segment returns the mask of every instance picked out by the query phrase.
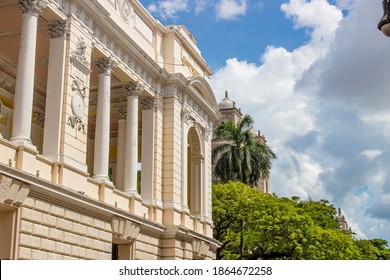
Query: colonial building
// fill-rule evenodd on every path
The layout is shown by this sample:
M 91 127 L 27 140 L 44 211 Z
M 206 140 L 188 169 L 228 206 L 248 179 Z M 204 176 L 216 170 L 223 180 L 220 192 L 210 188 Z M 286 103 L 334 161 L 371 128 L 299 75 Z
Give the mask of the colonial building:
M 242 119 L 243 115 L 242 114 L 241 109 L 236 107 L 236 102 L 230 99 L 227 91 L 225 91 L 225 96 L 222 101 L 218 103 L 218 108 L 220 115 L 221 113 L 221 118 L 217 119 L 214 123 L 214 128 L 218 127 L 223 121 L 230 121 L 235 124 L 239 123 Z M 270 182 L 269 177 L 264 179 L 260 179 L 258 184 L 256 188 L 261 192 L 266 193 L 270 193 Z M 253 128 L 252 133 L 256 140 L 263 144 L 266 144 L 265 136 L 260 133 L 260 131 Z M 218 139 L 213 139 L 212 146 L 218 145 L 220 143 Z
M 342 214 L 341 208 L 338 208 L 338 210 L 337 214 L 338 214 L 335 218 L 338 223 L 340 227 L 340 230 L 345 231 L 351 231 L 351 228 L 349 227 L 345 217 L 344 214 Z
M 211 176 L 211 133 L 213 123 L 220 117 L 216 100 L 208 82 L 212 72 L 202 57 L 194 38 L 184 26 L 164 26 L 150 15 L 138 0 L 1 0 L 0 8 L 0 153 L 0 259 L 214 259 L 218 243 L 212 236 Z

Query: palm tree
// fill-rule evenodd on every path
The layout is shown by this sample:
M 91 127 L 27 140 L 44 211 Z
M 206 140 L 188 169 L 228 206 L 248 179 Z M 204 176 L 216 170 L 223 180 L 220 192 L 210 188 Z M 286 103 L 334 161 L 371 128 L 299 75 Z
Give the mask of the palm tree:
M 271 150 L 269 146 L 264 143 L 254 136 L 252 131 L 254 122 L 250 115 L 245 115 L 237 125 L 230 120 L 222 122 L 217 128 L 215 132 L 216 136 L 216 146 L 212 149 L 213 169 L 213 176 L 215 180 L 224 182 L 233 181 L 240 181 L 253 187 L 257 186 L 259 180 L 268 177 L 271 166 L 271 160 L 276 158 L 275 153 Z

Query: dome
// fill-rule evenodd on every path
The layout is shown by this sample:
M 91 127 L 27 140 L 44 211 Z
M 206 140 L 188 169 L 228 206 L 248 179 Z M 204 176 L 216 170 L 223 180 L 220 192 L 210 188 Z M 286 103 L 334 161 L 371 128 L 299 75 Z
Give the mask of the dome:
M 230 109 L 235 107 L 235 102 L 233 102 L 233 101 L 229 99 L 228 94 L 227 90 L 226 92 L 225 90 L 225 97 L 218 105 L 219 110 L 226 109 Z
M 253 127 L 251 130 L 251 133 L 253 137 L 261 136 L 260 135 L 260 131 Z

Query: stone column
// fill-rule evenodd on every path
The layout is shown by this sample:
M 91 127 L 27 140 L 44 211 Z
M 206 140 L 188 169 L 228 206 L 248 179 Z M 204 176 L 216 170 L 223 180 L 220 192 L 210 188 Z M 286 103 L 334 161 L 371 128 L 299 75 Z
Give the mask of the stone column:
M 209 198 L 210 200 L 209 194 L 211 191 L 211 183 L 210 172 L 211 168 L 210 163 L 211 156 L 209 152 L 211 150 L 209 150 L 211 146 L 210 140 L 211 128 L 207 127 L 203 129 L 204 154 L 203 167 L 203 177 L 202 204 L 202 218 L 206 220 L 210 219 L 209 218 L 208 213 L 209 215 Z
M 181 135 L 182 144 L 181 142 L 182 148 L 181 152 L 182 156 L 182 160 L 181 177 L 182 182 L 181 189 L 181 198 L 182 210 L 188 212 L 189 212 L 188 201 L 188 126 L 190 118 L 189 112 L 184 108 L 182 111 L 182 137 Z
M 2 105 L 3 107 L 2 102 L 0 99 L 0 122 L 4 116 L 2 112 Z M 1 133 L 1 130 L 0 132 L 0 139 L 4 138 L 3 137 Z
M 13 119 L 12 134 L 11 141 L 19 145 L 25 145 L 34 148 L 36 148 L 32 145 L 30 137 L 31 131 L 32 111 L 34 91 L 34 78 L 37 32 L 37 23 L 39 15 L 46 6 L 46 1 L 42 0 L 18 0 L 22 14 L 21 40 L 20 43 L 18 63 L 16 78 Z
M 126 107 L 118 107 L 120 108 L 116 108 L 118 119 L 118 124 L 117 147 L 117 159 L 116 163 L 117 165 L 116 180 L 115 184 L 118 189 L 123 190 L 124 188 L 124 157 L 125 153 L 126 121 L 126 116 L 127 112 Z
M 48 25 L 48 31 L 50 39 L 49 59 L 46 98 L 46 115 L 44 128 L 45 128 L 43 143 L 43 154 L 55 161 L 60 161 L 60 152 L 61 132 L 62 114 L 64 89 L 65 69 L 66 45 L 67 21 L 59 21 Z
M 127 108 L 126 131 L 125 153 L 124 168 L 124 191 L 131 195 L 138 195 L 137 186 L 137 175 L 138 153 L 138 101 L 140 95 L 144 88 L 144 85 L 140 82 L 136 82 L 126 85 L 124 88 L 127 95 Z
M 150 203 L 154 204 L 155 200 L 154 189 L 154 156 L 155 120 L 155 106 L 156 106 L 154 98 L 151 97 L 147 98 L 141 99 L 142 115 L 142 162 L 141 185 L 141 195 L 144 200 Z
M 111 81 L 111 75 L 112 69 L 116 67 L 116 63 L 110 58 L 104 58 L 97 61 L 96 66 L 99 74 L 98 91 L 96 122 L 95 135 L 94 158 L 94 173 L 93 178 L 99 181 L 109 181 L 108 175 L 109 167 L 109 155 L 110 133 L 110 103 Z

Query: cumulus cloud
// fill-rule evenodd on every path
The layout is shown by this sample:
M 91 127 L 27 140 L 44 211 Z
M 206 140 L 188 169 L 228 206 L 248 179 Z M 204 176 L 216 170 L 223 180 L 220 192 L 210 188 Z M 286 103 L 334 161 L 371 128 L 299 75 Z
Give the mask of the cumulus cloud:
M 223 19 L 227 20 L 236 19 L 238 16 L 245 15 L 247 10 L 247 4 L 248 0 L 220 0 L 215 4 L 216 15 L 218 19 Z
M 163 20 L 174 20 L 178 19 L 180 13 L 187 12 L 193 12 L 198 14 L 204 11 L 209 8 L 214 8 L 216 18 L 224 20 L 233 20 L 237 18 L 246 14 L 249 0 L 218 0 L 217 2 L 210 0 L 195 0 L 191 1 L 187 0 L 159 0 L 153 2 L 147 7 L 148 11 L 155 15 Z M 261 2 L 254 5 L 258 7 L 263 7 Z
M 385 220 L 390 220 L 390 194 L 389 194 L 382 196 L 377 202 L 368 209 L 367 210 L 367 214 L 370 216 Z
M 342 18 L 342 14 L 337 8 L 322 0 L 309 2 L 292 0 L 281 7 L 286 16 L 292 19 L 296 27 L 306 27 L 311 31 L 310 42 L 290 52 L 283 47 L 269 46 L 261 58 L 261 65 L 238 60 L 234 58 L 227 60 L 226 66 L 216 72 L 212 81 L 213 87 L 217 95 L 222 93 L 225 88 L 229 89 L 233 99 L 257 120 L 257 124 L 269 140 L 269 144 L 275 149 L 279 157 L 272 170 L 272 186 L 286 186 L 276 190 L 280 195 L 296 195 L 309 196 L 313 193 L 324 194 L 323 185 L 320 181 L 320 176 L 324 171 L 313 155 L 302 152 L 307 149 L 303 146 L 302 140 L 312 132 L 316 130 L 316 109 L 311 107 L 311 97 L 296 91 L 295 88 L 296 84 L 313 64 L 325 55 L 339 23 Z M 314 138 L 312 143 L 305 143 L 315 149 Z M 291 154 L 291 149 L 288 145 L 298 148 Z M 321 17 L 318 17 L 318 8 L 322 9 Z M 320 141 L 317 133 L 315 141 Z M 245 99 L 240 98 L 245 93 Z
M 162 1 L 154 2 L 150 4 L 147 8 L 150 12 L 154 14 L 163 19 L 173 19 L 177 18 L 177 14 L 181 12 L 187 11 L 189 8 L 189 0 L 164 0 Z
M 279 46 L 268 46 L 259 62 L 241 61 L 236 58 L 227 59 L 225 66 L 216 71 L 211 83 L 218 100 L 222 98 L 223 93 L 226 88 L 231 98 L 256 120 L 256 125 L 266 137 L 269 144 L 278 155 L 271 172 L 271 190 L 282 196 L 297 195 L 317 199 L 326 198 L 342 208 L 354 231 L 362 238 L 384 238 L 390 241 L 390 227 L 383 219 L 389 219 L 390 196 L 390 150 L 388 146 L 390 139 L 390 116 L 388 108 L 390 103 L 388 69 L 388 61 L 384 58 L 388 51 L 390 41 L 375 28 L 382 14 L 380 3 L 374 6 L 370 0 L 340 0 L 336 1 L 316 0 L 291 0 L 281 6 L 281 10 L 293 23 L 294 27 L 305 29 L 309 38 L 307 43 L 291 51 Z
M 367 149 L 369 150 L 365 150 L 360 153 L 360 155 L 362 155 L 366 157 L 371 160 L 373 160 L 379 156 L 380 156 L 384 153 L 380 150 L 371 150 Z

